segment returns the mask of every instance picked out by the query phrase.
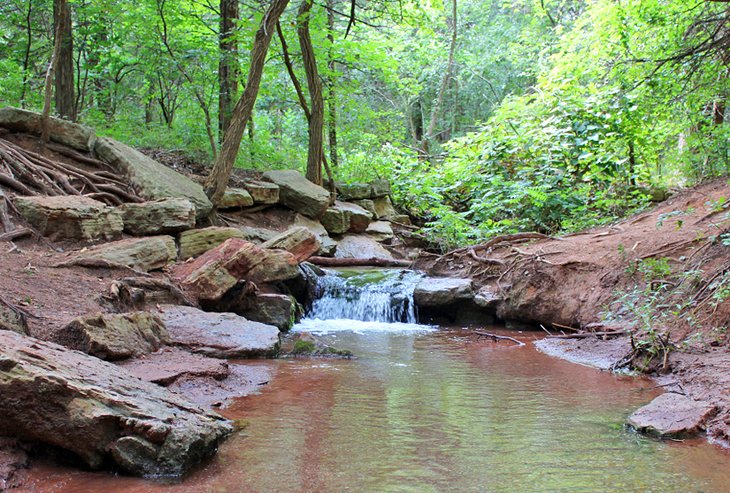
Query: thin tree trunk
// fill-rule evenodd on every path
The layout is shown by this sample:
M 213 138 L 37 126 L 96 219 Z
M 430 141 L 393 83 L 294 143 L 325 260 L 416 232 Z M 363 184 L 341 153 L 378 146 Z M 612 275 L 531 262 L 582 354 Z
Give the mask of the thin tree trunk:
M 61 40 L 62 38 L 60 34 L 61 27 L 59 24 L 54 37 L 54 48 L 46 73 L 44 87 L 44 103 L 41 121 L 41 140 L 45 146 L 49 141 L 50 135 L 50 124 L 51 102 L 53 95 L 53 82 L 59 53 L 61 49 Z
M 29 73 L 28 75 L 30 60 L 30 56 L 32 44 L 32 12 L 33 2 L 32 0 L 28 0 L 28 7 L 26 17 L 26 47 L 23 62 L 23 79 L 20 100 L 21 108 L 26 108 L 26 96 L 29 80 Z
M 235 35 L 236 22 L 239 16 L 238 0 L 220 0 L 220 22 L 219 45 L 220 56 L 219 67 L 219 112 L 218 116 L 219 138 L 221 142 L 226 129 L 230 122 L 236 95 L 238 91 L 238 64 L 237 57 L 238 45 Z
M 430 141 L 435 135 L 436 129 L 443 105 L 444 97 L 450 81 L 453 76 L 455 55 L 457 40 L 457 0 L 452 0 L 452 12 L 453 26 L 446 72 L 442 80 L 438 95 L 431 112 L 430 122 L 422 139 L 420 148 L 427 157 L 430 153 L 429 148 Z
M 309 140 L 306 179 L 318 185 L 323 185 L 322 172 L 324 107 L 322 92 L 322 85 L 319 76 L 309 30 L 309 19 L 313 0 L 303 0 L 298 10 L 298 24 L 297 29 L 310 98 Z
M 246 124 L 251 116 L 258 92 L 268 49 L 277 22 L 287 5 L 289 0 L 273 0 L 263 18 L 255 35 L 253 46 L 251 52 L 251 59 L 246 86 L 241 97 L 234 108 L 230 124 L 225 133 L 223 143 L 206 183 L 206 193 L 213 203 L 217 204 L 225 192 L 240 146 Z
M 73 48 L 72 23 L 70 9 L 66 0 L 54 0 L 54 24 L 56 35 L 60 37 L 60 48 L 57 52 L 55 74 L 55 102 L 57 114 L 72 121 L 76 120 L 74 89 Z
M 336 81 L 336 64 L 334 56 L 334 0 L 327 0 L 328 35 L 327 36 L 329 42 L 328 65 L 329 73 L 327 78 L 328 96 L 327 94 L 328 117 L 328 135 L 330 158 L 330 163 L 332 167 L 337 168 L 339 163 L 337 144 L 337 97 L 335 85 Z

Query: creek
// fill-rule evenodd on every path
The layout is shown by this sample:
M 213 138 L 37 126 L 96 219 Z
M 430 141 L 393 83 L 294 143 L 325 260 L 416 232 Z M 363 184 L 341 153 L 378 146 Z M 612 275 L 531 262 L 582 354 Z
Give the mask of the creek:
M 247 420 L 248 426 L 223 444 L 216 458 L 196 470 L 180 484 L 160 484 L 145 480 L 78 471 L 47 465 L 33 472 L 30 491 L 77 492 L 413 492 L 728 492 L 729 454 L 702 441 L 659 442 L 627 430 L 622 423 L 631 412 L 657 395 L 654 383 L 648 379 L 616 375 L 573 364 L 539 353 L 530 343 L 541 334 L 508 332 L 528 344 L 521 347 L 507 341 L 495 342 L 475 339 L 470 328 L 419 326 L 412 300 L 413 273 L 383 271 L 324 278 L 318 287 L 320 298 L 312 304 L 308 318 L 293 330 L 317 333 L 325 343 L 355 352 L 357 359 L 288 359 L 239 363 L 272 367 L 275 377 L 259 394 L 239 399 L 222 412 L 229 418 Z M 509 333 L 497 327 L 489 327 L 490 332 Z

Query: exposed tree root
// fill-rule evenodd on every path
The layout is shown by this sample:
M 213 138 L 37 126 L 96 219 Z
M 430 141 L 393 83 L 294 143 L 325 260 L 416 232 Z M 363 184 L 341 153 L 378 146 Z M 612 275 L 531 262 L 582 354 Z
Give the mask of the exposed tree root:
M 139 276 L 150 277 L 148 273 L 123 264 L 112 262 L 97 258 L 75 258 L 67 261 L 51 265 L 52 268 L 64 268 L 76 266 L 91 268 L 102 268 L 126 270 L 133 272 Z
M 500 340 L 507 340 L 515 343 L 524 347 L 525 343 L 514 338 L 508 336 L 504 336 L 495 334 L 488 332 L 478 330 L 473 333 L 477 334 L 478 338 L 483 337 L 492 339 L 494 342 L 498 342 Z

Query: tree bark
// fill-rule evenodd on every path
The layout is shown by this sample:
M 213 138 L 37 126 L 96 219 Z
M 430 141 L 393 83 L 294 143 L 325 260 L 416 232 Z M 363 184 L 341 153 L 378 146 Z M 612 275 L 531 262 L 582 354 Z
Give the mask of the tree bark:
M 337 97 L 335 84 L 336 82 L 336 64 L 334 54 L 334 0 L 327 0 L 328 35 L 327 36 L 329 42 L 328 65 L 329 73 L 327 79 L 327 83 L 328 93 L 327 97 L 328 115 L 328 139 L 330 158 L 330 163 L 333 168 L 337 168 L 339 162 L 337 144 Z
M 73 45 L 71 11 L 66 0 L 54 0 L 54 31 L 60 39 L 56 62 L 55 77 L 55 103 L 57 115 L 72 121 L 76 120 L 74 89 Z
M 238 45 L 235 35 L 236 22 L 239 16 L 238 0 L 220 0 L 220 23 L 219 42 L 220 58 L 218 71 L 219 77 L 219 112 L 218 116 L 219 140 L 222 142 L 225 131 L 230 123 L 234 103 L 238 90 L 238 64 L 237 57 Z
M 20 101 L 21 108 L 26 108 L 26 97 L 29 81 L 29 74 L 30 56 L 32 44 L 32 14 L 33 2 L 32 0 L 28 0 L 28 6 L 26 18 L 26 23 L 25 27 L 26 31 L 26 47 L 23 62 L 23 77 Z
M 321 81 L 319 76 L 309 30 L 309 19 L 313 0 L 303 0 L 298 10 L 298 24 L 297 29 L 302 55 L 310 98 L 309 140 L 306 178 L 310 181 L 321 186 L 323 182 L 322 177 L 323 138 L 324 106 Z
M 255 35 L 253 46 L 251 52 L 251 61 L 246 85 L 242 95 L 234 108 L 230 124 L 225 132 L 222 146 L 206 183 L 206 193 L 213 203 L 217 205 L 225 191 L 239 150 L 246 124 L 251 116 L 258 91 L 269 45 L 277 22 L 287 5 L 289 0 L 273 0 L 263 18 Z

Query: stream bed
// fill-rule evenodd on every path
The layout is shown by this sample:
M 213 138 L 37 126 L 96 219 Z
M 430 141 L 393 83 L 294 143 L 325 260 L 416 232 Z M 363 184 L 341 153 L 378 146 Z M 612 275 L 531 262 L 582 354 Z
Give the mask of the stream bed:
M 431 492 L 684 492 L 730 492 L 730 454 L 701 440 L 678 442 L 662 442 L 640 436 L 624 427 L 625 418 L 636 408 L 649 402 L 658 392 L 652 380 L 611 374 L 563 361 L 538 352 L 531 343 L 541 334 L 508 332 L 527 344 L 476 339 L 471 330 L 460 327 L 439 328 L 414 324 L 408 304 L 398 305 L 392 312 L 406 320 L 398 323 L 370 320 L 331 319 L 320 321 L 313 314 L 294 330 L 317 332 L 324 343 L 355 352 L 357 359 L 289 359 L 232 363 L 269 366 L 274 377 L 258 394 L 242 398 L 220 412 L 229 418 L 247 420 L 247 426 L 223 444 L 217 456 L 177 484 L 80 471 L 47 464 L 33 469 L 28 489 L 35 492 L 196 492 L 318 492 L 426 493 Z M 344 313 L 359 313 L 353 304 Z

